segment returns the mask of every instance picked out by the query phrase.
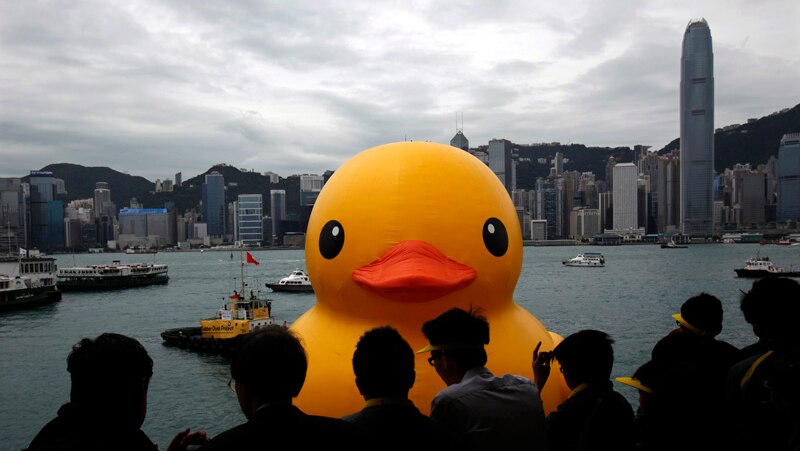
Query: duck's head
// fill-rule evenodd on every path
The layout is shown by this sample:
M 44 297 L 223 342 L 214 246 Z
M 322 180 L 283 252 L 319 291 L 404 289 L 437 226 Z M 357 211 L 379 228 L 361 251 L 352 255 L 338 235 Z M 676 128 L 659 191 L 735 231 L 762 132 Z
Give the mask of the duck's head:
M 509 196 L 497 177 L 484 163 L 465 151 L 441 144 L 403 142 L 384 145 L 363 151 L 342 165 L 325 185 L 316 202 L 307 227 L 306 262 L 320 309 L 332 309 L 346 315 L 375 319 L 428 318 L 454 306 L 491 308 L 513 303 L 512 296 L 521 268 L 522 243 L 518 216 Z

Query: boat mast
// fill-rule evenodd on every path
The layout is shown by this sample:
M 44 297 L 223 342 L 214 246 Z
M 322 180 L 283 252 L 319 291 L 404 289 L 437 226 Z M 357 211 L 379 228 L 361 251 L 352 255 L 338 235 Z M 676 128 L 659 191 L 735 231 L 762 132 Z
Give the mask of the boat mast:
M 243 295 L 245 283 L 244 282 L 244 263 L 242 255 L 242 250 L 241 245 L 239 245 L 240 261 L 240 291 L 236 294 L 234 296 L 231 303 L 231 310 L 232 316 L 236 319 L 242 319 L 237 317 L 239 316 L 233 313 L 237 311 L 237 302 Z

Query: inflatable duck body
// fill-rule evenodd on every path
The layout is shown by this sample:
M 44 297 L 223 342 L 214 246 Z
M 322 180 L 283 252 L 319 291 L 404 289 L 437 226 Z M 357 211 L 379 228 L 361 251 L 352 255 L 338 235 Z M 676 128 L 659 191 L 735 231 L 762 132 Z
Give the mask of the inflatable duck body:
M 508 193 L 495 175 L 483 162 L 463 150 L 435 143 L 403 142 L 376 147 L 359 153 L 339 168 L 326 184 L 317 199 L 307 228 L 306 263 L 318 303 L 291 325 L 303 341 L 309 360 L 306 380 L 296 404 L 307 413 L 338 417 L 360 410 L 365 404 L 356 387 L 351 358 L 361 334 L 374 327 L 390 325 L 399 331 L 415 351 L 429 344 L 421 331 L 423 323 L 452 308 L 480 309 L 491 325 L 487 367 L 496 375 L 510 373 L 532 378 L 532 350 L 541 340 L 543 351 L 550 351 L 561 338 L 548 332 L 532 314 L 514 303 L 513 294 L 522 266 L 522 242 L 518 216 Z M 427 361 L 428 353 L 415 356 L 416 382 L 409 396 L 419 409 L 428 414 L 432 398 L 446 386 Z M 554 369 L 542 395 L 546 412 L 554 410 L 569 393 L 558 369 Z

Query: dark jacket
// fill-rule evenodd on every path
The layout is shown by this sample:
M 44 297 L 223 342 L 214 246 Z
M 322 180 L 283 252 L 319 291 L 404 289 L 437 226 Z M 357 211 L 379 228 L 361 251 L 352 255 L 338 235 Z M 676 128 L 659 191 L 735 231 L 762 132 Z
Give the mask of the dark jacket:
M 591 385 L 573 395 L 561 404 L 546 419 L 549 451 L 574 450 L 612 450 L 625 451 L 633 448 L 635 433 L 633 409 L 622 395 L 613 390 L 611 380 Z
M 450 450 L 456 450 L 460 451 L 464 449 L 464 440 L 448 427 L 433 419 L 423 414 L 410 402 L 402 404 L 395 403 L 369 406 L 342 419 L 357 426 L 362 429 L 368 434 L 375 449 L 400 450 L 423 449 Z
M 158 451 L 157 447 L 144 432 L 137 428 L 122 428 L 112 420 L 104 417 L 103 413 L 74 403 L 68 403 L 61 406 L 58 412 L 58 416 L 42 428 L 29 445 L 27 451 L 142 451 Z
M 242 451 L 268 449 L 307 449 L 324 445 L 324 449 L 334 449 L 361 450 L 365 449 L 364 438 L 356 427 L 340 419 L 306 414 L 291 404 L 268 406 L 258 409 L 249 421 L 221 433 L 200 449 L 204 451 L 221 450 L 238 450 Z

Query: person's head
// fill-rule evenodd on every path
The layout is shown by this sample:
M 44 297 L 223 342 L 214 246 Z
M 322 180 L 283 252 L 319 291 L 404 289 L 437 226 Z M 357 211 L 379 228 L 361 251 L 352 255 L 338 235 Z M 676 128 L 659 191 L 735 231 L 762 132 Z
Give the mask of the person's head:
M 750 290 L 742 295 L 740 306 L 746 321 L 752 326 L 754 334 L 760 338 L 768 341 L 785 340 L 795 336 L 796 326 L 795 322 L 800 309 L 800 284 L 793 279 L 781 277 L 765 277 L 754 282 Z
M 260 405 L 267 403 L 291 403 L 293 398 L 299 395 L 305 380 L 307 368 L 307 359 L 305 351 L 299 339 L 288 329 L 275 325 L 271 325 L 247 335 L 235 351 L 231 363 L 231 376 L 236 384 L 236 390 L 240 405 L 245 416 L 249 418 Z
M 432 352 L 430 360 L 445 383 L 449 385 L 460 382 L 465 372 L 473 368 L 485 366 L 488 358 L 484 346 L 489 343 L 489 322 L 476 311 L 468 311 L 458 308 L 454 308 L 443 313 L 434 319 L 423 323 L 422 331 L 430 344 L 418 352 Z
M 652 399 L 659 387 L 659 379 L 663 370 L 656 361 L 650 360 L 639 367 L 634 373 L 632 377 L 620 377 L 616 378 L 617 381 L 626 385 L 636 388 L 639 393 L 639 413 L 644 414 L 648 414 Z
M 124 425 L 139 428 L 142 424 L 146 415 L 147 403 L 147 389 L 153 373 L 153 362 L 144 348 L 137 340 L 123 335 L 112 333 L 104 333 L 94 339 L 85 338 L 74 345 L 67 359 L 67 369 L 71 376 L 71 387 L 70 398 L 72 402 L 84 405 L 107 416 L 107 420 L 119 422 Z
M 721 333 L 722 327 L 723 312 L 721 301 L 715 296 L 703 292 L 686 300 L 682 305 L 679 314 L 674 314 L 673 316 L 683 330 L 702 336 L 713 337 Z
M 389 326 L 385 326 L 372 329 L 363 334 L 356 346 L 352 361 L 357 386 L 361 394 L 366 399 L 389 397 L 407 397 L 408 393 L 415 381 L 414 358 L 414 352 L 404 338 L 393 328 Z
M 613 340 L 606 333 L 595 330 L 582 330 L 566 337 L 562 342 L 557 345 L 553 351 L 553 356 L 558 360 L 566 382 L 569 387 L 573 389 L 583 383 L 594 383 L 606 381 L 610 378 L 614 360 L 612 344 Z

